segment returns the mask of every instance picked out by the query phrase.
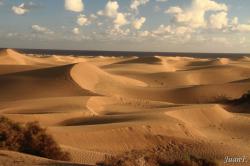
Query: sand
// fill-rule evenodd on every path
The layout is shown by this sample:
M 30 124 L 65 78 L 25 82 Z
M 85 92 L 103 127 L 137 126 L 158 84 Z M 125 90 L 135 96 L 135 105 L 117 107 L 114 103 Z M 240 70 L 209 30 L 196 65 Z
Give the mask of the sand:
M 238 98 L 250 89 L 250 58 L 244 57 L 236 59 L 224 58 L 209 59 L 205 58 L 175 57 L 163 57 L 159 56 L 147 57 L 80 57 L 54 55 L 46 57 L 26 55 L 10 49 L 0 51 L 0 114 L 20 123 L 32 121 L 39 121 L 42 126 L 46 127 L 63 149 L 69 152 L 72 156 L 72 163 L 65 163 L 9 151 L 0 151 L 0 162 L 4 165 L 49 165 L 57 164 L 62 165 L 94 165 L 105 158 L 105 156 L 118 155 L 131 150 L 143 150 L 161 145 L 168 145 L 173 146 L 173 141 L 176 141 L 174 153 L 169 153 L 170 157 L 177 158 L 176 154 L 189 153 L 215 159 L 222 163 L 225 156 L 250 156 L 250 119 L 248 107 L 241 107 L 242 110 L 220 102 L 226 98 L 234 99 Z

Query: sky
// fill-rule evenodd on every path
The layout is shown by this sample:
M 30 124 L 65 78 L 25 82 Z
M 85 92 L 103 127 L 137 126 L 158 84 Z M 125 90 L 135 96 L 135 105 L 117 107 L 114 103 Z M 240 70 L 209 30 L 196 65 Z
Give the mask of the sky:
M 205 52 L 250 53 L 250 0 L 52 0 L 0 0 L 0 48 L 20 48 L 43 49 L 94 50 L 125 51 L 146 51 L 169 52 Z

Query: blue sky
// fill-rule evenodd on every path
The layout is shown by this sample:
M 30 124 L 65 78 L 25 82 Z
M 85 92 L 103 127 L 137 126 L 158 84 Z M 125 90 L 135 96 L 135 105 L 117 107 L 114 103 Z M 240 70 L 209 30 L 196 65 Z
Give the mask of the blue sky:
M 96 50 L 152 51 L 197 52 L 250 52 L 250 1 L 244 0 L 116 0 L 52 0 L 0 0 L 0 47 L 17 48 L 32 48 L 63 49 Z

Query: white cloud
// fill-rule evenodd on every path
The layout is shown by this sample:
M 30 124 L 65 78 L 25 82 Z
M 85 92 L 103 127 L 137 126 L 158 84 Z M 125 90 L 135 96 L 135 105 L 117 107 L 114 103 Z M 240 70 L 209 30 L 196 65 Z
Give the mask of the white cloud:
M 250 32 L 250 24 L 244 23 L 246 24 L 239 23 L 238 18 L 239 17 L 234 17 L 231 21 L 231 30 L 233 31 L 246 32 Z
M 134 20 L 132 24 L 134 28 L 138 30 L 141 29 L 141 28 L 145 22 L 146 20 L 146 18 L 145 17 L 141 17 L 141 18 Z
M 8 38 L 15 37 L 19 35 L 18 33 L 11 33 L 11 32 L 7 34 L 7 36 Z
M 236 27 L 236 31 L 237 30 L 241 32 L 250 32 L 250 24 L 240 24 Z
M 183 12 L 183 11 L 180 7 L 176 6 L 172 7 L 169 8 L 169 9 L 164 12 L 166 13 L 175 14 L 179 14 Z
M 216 14 L 212 14 L 209 19 L 210 26 L 215 29 L 220 29 L 224 28 L 228 26 L 228 23 L 227 12 L 223 12 L 225 11 L 217 13 Z
M 142 5 L 144 5 L 150 1 L 148 0 L 132 0 L 130 6 L 131 9 L 137 11 L 138 11 L 138 7 Z
M 97 22 L 97 26 L 99 26 L 99 27 L 103 25 L 103 23 L 101 22 Z
M 80 33 L 80 32 L 79 28 L 75 28 L 71 31 L 76 35 Z
M 115 20 L 114 21 L 115 27 L 118 27 L 123 26 L 127 24 L 128 24 L 128 22 L 124 14 L 122 13 L 118 13 Z
M 23 2 L 21 5 L 17 6 L 12 6 L 12 10 L 15 14 L 20 15 L 22 15 L 28 12 L 29 11 L 25 6 Z
M 168 24 L 168 26 L 160 25 L 157 29 L 153 31 L 153 35 L 162 35 L 167 33 L 171 33 L 171 28 Z
M 77 24 L 81 26 L 88 25 L 90 24 L 90 20 L 88 20 L 88 18 L 84 15 L 80 14 L 77 19 Z
M 126 18 L 126 14 L 122 13 L 118 11 L 119 7 L 119 5 L 117 1 L 108 1 L 105 7 L 105 9 L 97 12 L 98 15 L 105 16 L 113 19 L 113 23 L 115 28 L 118 29 L 122 26 L 123 26 L 129 23 L 127 19 Z
M 119 7 L 119 5 L 117 1 L 108 1 L 103 12 L 102 9 L 100 12 L 99 10 L 97 14 L 100 15 L 104 15 L 109 17 L 113 17 L 113 18 L 117 16 Z
M 176 34 L 177 35 L 184 35 L 189 34 L 193 32 L 193 29 L 189 27 L 183 26 L 178 26 L 180 27 L 176 27 L 175 29 L 172 29 L 172 33 Z
M 83 4 L 82 0 L 65 0 L 65 9 L 70 11 L 77 12 L 82 12 L 84 8 L 84 4 Z
M 50 34 L 54 34 L 54 32 L 49 29 L 48 28 L 37 25 L 32 25 L 32 27 L 33 31 L 37 33 Z
M 165 36 L 171 37 L 169 36 L 176 37 L 182 37 L 189 38 L 194 31 L 193 29 L 187 26 L 180 26 L 174 27 L 169 25 L 165 26 L 164 25 L 160 25 L 157 29 L 152 31 L 152 36 L 161 38 L 162 37 L 167 37 Z
M 231 22 L 231 23 L 233 26 L 238 25 L 238 17 L 234 17 Z
M 247 41 L 246 37 L 241 37 L 239 41 L 240 44 L 245 44 L 246 40 Z
M 105 32 L 112 37 L 114 39 L 120 39 L 121 36 L 126 36 L 130 33 L 130 29 L 124 29 L 118 28 L 114 27 L 116 28 L 109 29 Z
M 205 14 L 210 11 L 227 11 L 228 9 L 227 5 L 222 3 L 218 3 L 212 0 L 192 0 L 192 3 L 190 7 L 186 9 L 183 9 L 177 6 L 175 7 L 171 7 L 165 12 L 172 15 L 173 15 L 176 23 L 180 23 L 189 25 L 191 27 L 195 28 L 206 27 L 207 25 L 207 23 L 205 19 Z
M 147 31 L 143 31 L 139 32 L 139 36 L 142 37 L 148 37 L 150 34 L 150 32 L 146 30 Z
M 98 18 L 95 14 L 92 14 L 91 13 L 90 18 L 94 20 Z
M 230 43 L 225 37 L 212 37 L 211 40 L 212 42 L 219 43 L 227 45 L 231 44 Z

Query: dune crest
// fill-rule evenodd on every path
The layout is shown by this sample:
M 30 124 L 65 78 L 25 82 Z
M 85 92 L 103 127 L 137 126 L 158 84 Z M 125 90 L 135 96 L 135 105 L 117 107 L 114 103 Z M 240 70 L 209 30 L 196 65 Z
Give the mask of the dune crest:
M 183 107 L 178 110 L 174 111 L 167 111 L 166 114 L 182 121 L 198 128 L 203 127 L 207 127 L 211 125 L 214 125 L 219 124 L 224 121 L 228 119 L 233 117 L 233 115 L 232 114 L 228 112 L 219 105 L 203 105 L 199 106 L 195 106 L 187 107 Z M 189 116 L 189 114 L 192 114 L 192 116 Z
M 230 63 L 230 60 L 227 58 L 218 58 L 211 64 L 216 65 L 225 65 Z
M 27 57 L 24 55 L 15 51 L 16 50 L 9 49 L 5 49 L 0 52 L 0 64 L 14 64 L 23 65 L 27 65 L 33 61 L 28 57 Z
M 143 82 L 133 79 L 120 76 L 116 76 L 108 73 L 95 66 L 90 64 L 91 63 L 80 63 L 73 66 L 70 72 L 72 79 L 80 86 L 85 89 L 87 89 L 94 92 L 102 94 L 111 94 L 114 90 L 118 88 L 122 88 L 128 86 L 142 87 L 146 87 L 148 85 Z

